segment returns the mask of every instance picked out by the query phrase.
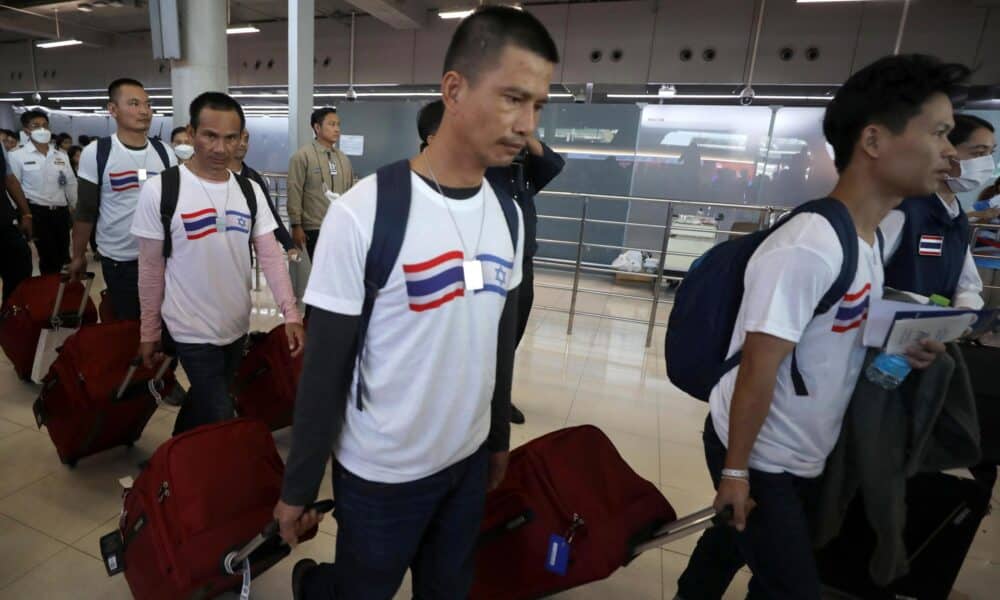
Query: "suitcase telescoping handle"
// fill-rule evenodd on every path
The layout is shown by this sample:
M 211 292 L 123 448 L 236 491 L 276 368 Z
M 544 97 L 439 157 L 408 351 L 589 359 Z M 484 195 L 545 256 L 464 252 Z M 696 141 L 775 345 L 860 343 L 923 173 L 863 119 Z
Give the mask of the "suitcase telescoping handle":
M 67 284 L 72 280 L 67 268 L 64 268 L 60 275 L 60 281 L 50 321 L 53 328 L 59 328 L 62 324 L 62 319 L 60 312 Z M 82 297 L 80 305 L 76 314 L 76 324 L 82 323 L 82 319 L 90 293 L 91 287 L 95 278 L 95 273 L 91 272 L 85 272 L 84 279 L 86 280 L 85 287 L 85 291 Z
M 227 554 L 223 559 L 223 569 L 226 574 L 233 575 L 241 572 L 243 564 L 251 555 L 255 551 L 263 545 L 279 536 L 279 523 L 273 519 L 255 538 L 241 548 Z M 304 512 L 314 510 L 320 513 L 327 513 L 333 510 L 335 503 L 331 498 L 310 504 L 305 507 Z
M 124 395 L 131 384 L 135 372 L 142 363 L 142 357 L 135 357 L 130 361 L 128 370 L 124 379 L 116 391 L 114 400 L 121 400 Z M 150 386 L 154 386 L 162 380 L 171 363 L 172 358 L 166 357 L 161 363 L 154 377 L 150 382 Z
M 713 507 L 709 507 L 685 517 L 676 520 L 661 527 L 654 532 L 647 541 L 636 545 L 632 551 L 632 558 L 636 557 L 647 550 L 663 546 L 690 535 L 704 530 L 714 526 L 727 526 L 733 517 L 733 510 L 731 506 L 727 506 L 721 511 L 716 511 Z

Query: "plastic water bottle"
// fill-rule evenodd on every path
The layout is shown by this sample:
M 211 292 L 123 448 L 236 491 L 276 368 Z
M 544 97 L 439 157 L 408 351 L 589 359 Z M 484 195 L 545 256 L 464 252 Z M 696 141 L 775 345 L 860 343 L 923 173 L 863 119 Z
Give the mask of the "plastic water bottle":
M 897 388 L 913 370 L 905 356 L 882 352 L 870 363 L 865 373 L 868 380 L 884 389 L 889 390 Z M 950 300 L 936 294 L 930 297 L 930 303 L 940 306 L 949 306 Z

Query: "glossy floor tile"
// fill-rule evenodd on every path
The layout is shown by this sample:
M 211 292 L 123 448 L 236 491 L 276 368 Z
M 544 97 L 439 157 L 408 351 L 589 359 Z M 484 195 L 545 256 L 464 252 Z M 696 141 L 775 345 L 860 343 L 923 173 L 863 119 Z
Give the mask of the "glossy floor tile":
M 658 486 L 681 516 L 709 506 L 714 495 L 704 463 L 701 435 L 708 407 L 677 390 L 667 381 L 663 355 L 663 337 L 671 293 L 665 289 L 657 311 L 651 346 L 646 346 L 652 291 L 650 285 L 615 284 L 612 280 L 588 275 L 581 278 L 580 288 L 639 296 L 648 300 L 615 298 L 597 294 L 580 293 L 577 310 L 599 313 L 606 317 L 576 315 L 568 335 L 570 291 L 538 287 L 535 306 L 552 306 L 563 310 L 534 310 L 517 354 L 513 397 L 528 419 L 526 424 L 512 427 L 512 447 L 569 425 L 589 423 L 602 428 L 634 471 Z M 37 429 L 31 409 L 39 388 L 19 381 L 5 358 L 0 361 L 0 600 L 43 599 L 126 599 L 132 597 L 123 577 L 108 578 L 99 557 L 99 537 L 115 528 L 121 503 L 118 478 L 138 473 L 138 467 L 171 433 L 177 409 L 160 408 L 133 449 L 118 448 L 81 461 L 72 471 L 60 463 L 46 431 Z M 558 594 L 557 598 L 607 600 L 672 600 L 678 579 L 698 538 L 694 535 L 662 549 L 649 551 L 608 579 Z M 997 597 L 1000 581 L 1000 523 L 991 515 L 984 520 L 951 599 L 988 600 Z M 291 556 L 254 580 L 250 597 L 265 600 L 290 599 L 290 572 L 297 558 L 333 559 L 337 532 L 335 519 L 324 520 L 316 539 L 296 547 Z M 253 295 L 252 328 L 263 331 L 280 322 L 265 281 Z M 568 273 L 541 269 L 535 279 L 541 284 L 569 287 L 573 281 Z M 751 574 L 741 570 L 726 595 L 727 600 L 744 598 Z M 274 433 L 279 453 L 285 458 L 291 443 L 290 428 Z M 410 598 L 409 575 L 396 597 Z M 321 496 L 329 496 L 329 465 Z M 99 278 L 93 293 L 104 287 Z M 631 323 L 610 317 L 637 319 Z

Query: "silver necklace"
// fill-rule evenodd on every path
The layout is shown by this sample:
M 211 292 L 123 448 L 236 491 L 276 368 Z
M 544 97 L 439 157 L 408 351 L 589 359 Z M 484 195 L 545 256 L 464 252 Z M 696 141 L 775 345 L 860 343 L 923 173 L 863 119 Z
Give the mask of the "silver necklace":
M 213 208 L 217 212 L 216 222 L 216 226 L 219 233 L 224 233 L 226 230 L 226 219 L 230 197 L 230 175 L 225 182 L 226 188 L 226 193 L 225 202 L 222 213 L 219 214 L 218 208 L 211 195 L 198 175 L 191 171 L 191 173 L 198 182 Z M 227 168 L 227 176 L 229 172 Z
M 461 231 L 458 225 L 450 206 L 450 199 L 445 196 L 441 187 L 435 175 L 428 155 L 425 150 L 424 155 L 428 170 L 435 185 L 444 202 L 445 206 L 458 236 L 467 260 L 474 260 L 478 255 L 484 227 L 486 210 L 485 203 L 485 197 L 482 183 L 481 182 L 479 193 L 481 197 L 481 220 L 474 254 L 470 257 L 468 253 L 468 249 Z

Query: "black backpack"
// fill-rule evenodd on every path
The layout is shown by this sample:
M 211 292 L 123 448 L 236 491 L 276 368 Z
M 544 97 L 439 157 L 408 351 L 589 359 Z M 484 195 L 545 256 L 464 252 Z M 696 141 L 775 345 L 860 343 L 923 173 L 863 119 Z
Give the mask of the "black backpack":
M 112 138 L 109 136 L 97 139 L 97 183 L 98 187 L 102 186 L 103 178 L 112 148 Z M 166 149 L 161 141 L 157 139 L 148 138 L 149 142 L 152 146 L 160 158 L 165 169 L 170 167 L 170 163 L 169 156 Z

